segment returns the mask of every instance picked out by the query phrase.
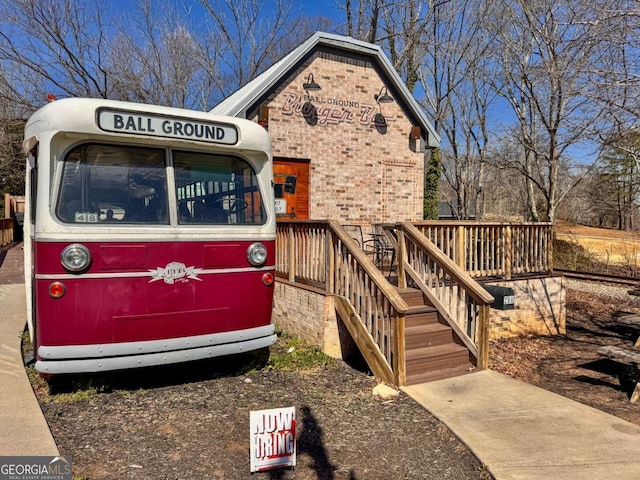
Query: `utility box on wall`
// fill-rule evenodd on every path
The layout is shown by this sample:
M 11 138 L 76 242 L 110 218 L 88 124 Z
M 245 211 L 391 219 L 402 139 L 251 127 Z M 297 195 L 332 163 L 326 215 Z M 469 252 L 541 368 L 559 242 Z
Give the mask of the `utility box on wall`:
M 511 310 L 515 308 L 515 296 L 513 288 L 491 285 L 482 285 L 494 298 L 494 302 L 490 306 L 495 309 L 502 310 Z

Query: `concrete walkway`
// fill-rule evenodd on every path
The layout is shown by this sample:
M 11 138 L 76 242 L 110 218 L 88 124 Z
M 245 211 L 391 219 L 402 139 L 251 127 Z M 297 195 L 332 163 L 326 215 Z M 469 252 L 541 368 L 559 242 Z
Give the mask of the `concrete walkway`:
M 33 392 L 24 368 L 21 351 L 21 336 L 26 324 L 26 307 L 24 283 L 0 283 L 0 456 L 57 456 L 59 452 Z M 16 264 L 22 261 L 22 252 L 19 246 L 7 251 L 0 268 L 3 274 L 0 279 L 21 280 L 21 273 L 13 271 Z
M 608 480 L 624 479 L 635 480 L 640 479 L 640 427 L 600 411 L 542 389 L 487 370 L 455 378 L 407 387 L 402 389 L 449 427 L 488 468 L 497 480 L 517 479 Z

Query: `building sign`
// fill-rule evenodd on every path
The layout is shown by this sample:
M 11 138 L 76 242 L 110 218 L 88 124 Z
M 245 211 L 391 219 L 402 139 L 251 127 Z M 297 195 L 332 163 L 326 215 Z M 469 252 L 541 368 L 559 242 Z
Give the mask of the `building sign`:
M 282 198 L 276 198 L 275 201 L 275 213 L 278 215 L 282 215 L 287 213 L 287 203 L 286 199 Z
M 183 139 L 233 145 L 238 142 L 238 134 L 235 126 L 210 122 L 204 122 L 196 120 L 155 115 L 140 114 L 135 112 L 119 111 L 101 108 L 98 112 L 98 127 L 104 131 L 120 133 L 139 134 L 171 138 Z
M 282 114 L 288 116 L 301 115 L 308 121 L 313 118 L 313 124 L 321 126 L 330 125 L 337 125 L 343 123 L 357 123 L 368 126 L 377 126 L 382 121 L 378 106 L 374 104 L 366 104 L 355 101 L 336 98 L 318 96 L 285 92 L 283 94 L 284 102 L 282 108 Z
M 250 411 L 250 467 L 252 473 L 282 467 L 295 467 L 296 459 L 295 406 L 275 409 L 255 411 Z

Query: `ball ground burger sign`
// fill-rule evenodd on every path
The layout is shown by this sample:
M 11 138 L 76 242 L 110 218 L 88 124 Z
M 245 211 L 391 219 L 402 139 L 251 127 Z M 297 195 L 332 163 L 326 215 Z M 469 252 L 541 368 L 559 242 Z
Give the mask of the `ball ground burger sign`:
M 277 409 L 250 411 L 250 432 L 251 436 L 250 451 L 251 459 L 251 473 L 282 467 L 295 467 L 296 459 L 295 406 Z

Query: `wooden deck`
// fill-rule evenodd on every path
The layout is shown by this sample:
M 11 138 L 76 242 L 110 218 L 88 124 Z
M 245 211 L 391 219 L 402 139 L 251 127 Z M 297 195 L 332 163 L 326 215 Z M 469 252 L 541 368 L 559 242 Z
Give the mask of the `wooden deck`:
M 292 283 L 301 283 L 318 288 L 336 297 L 336 310 L 375 375 L 388 382 L 404 385 L 443 371 L 453 369 L 486 368 L 488 363 L 488 336 L 489 306 L 493 299 L 475 279 L 489 275 L 505 279 L 518 275 L 547 274 L 551 272 L 551 224 L 485 224 L 466 222 L 460 224 L 433 222 L 387 224 L 383 227 L 394 243 L 397 263 L 377 265 L 343 227 L 332 221 L 289 221 L 278 223 L 276 246 L 276 274 Z M 404 297 L 404 289 L 414 288 L 421 298 L 421 308 L 432 307 L 436 313 L 436 321 L 415 322 L 413 308 Z M 397 285 L 392 285 L 390 271 L 397 280 Z M 450 330 L 429 326 L 438 323 Z M 386 277 L 378 267 L 386 268 Z

